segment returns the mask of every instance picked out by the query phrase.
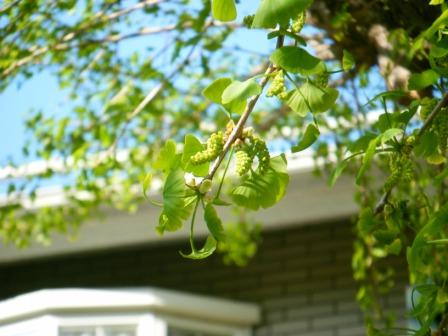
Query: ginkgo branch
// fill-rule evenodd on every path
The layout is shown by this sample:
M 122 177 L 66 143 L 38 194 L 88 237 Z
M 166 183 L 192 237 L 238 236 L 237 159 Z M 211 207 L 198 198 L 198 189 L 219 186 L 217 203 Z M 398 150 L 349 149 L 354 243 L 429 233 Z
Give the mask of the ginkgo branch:
M 259 84 L 261 88 L 261 92 L 249 99 L 245 109 L 237 123 L 233 129 L 226 142 L 221 153 L 218 157 L 214 162 L 208 174 L 203 181 L 209 179 L 211 181 L 218 170 L 222 162 L 236 140 L 241 137 L 242 132 L 246 123 L 256 104 L 261 95 L 264 88 L 266 86 L 270 79 L 269 75 L 277 68 L 271 63 L 266 70 L 263 78 Z M 284 38 L 282 35 L 277 38 L 277 43 L 276 48 L 280 48 L 283 46 Z

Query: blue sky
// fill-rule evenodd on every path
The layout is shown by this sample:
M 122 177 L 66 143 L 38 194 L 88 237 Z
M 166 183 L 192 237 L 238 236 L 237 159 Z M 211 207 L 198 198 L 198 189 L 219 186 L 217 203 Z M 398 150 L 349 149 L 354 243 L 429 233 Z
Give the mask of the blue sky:
M 24 120 L 31 110 L 40 110 L 47 116 L 61 114 L 67 114 L 70 108 L 70 104 L 64 92 L 59 89 L 56 78 L 48 71 L 43 71 L 20 85 L 16 82 L 10 85 L 5 91 L 0 93 L 0 112 L 2 115 L 2 121 L 0 124 L 0 167 L 8 163 L 9 159 L 13 159 L 15 163 L 23 163 L 24 159 L 21 150 L 27 136 L 25 133 Z M 270 44 L 266 39 L 264 32 L 239 32 L 229 41 L 229 45 L 239 44 L 248 49 L 255 50 L 266 50 Z M 249 13 L 250 6 L 247 3 L 239 5 L 239 16 L 238 21 L 241 21 L 243 16 Z M 144 42 L 152 45 L 163 44 L 163 34 Z M 139 39 L 127 43 L 132 47 L 138 45 Z

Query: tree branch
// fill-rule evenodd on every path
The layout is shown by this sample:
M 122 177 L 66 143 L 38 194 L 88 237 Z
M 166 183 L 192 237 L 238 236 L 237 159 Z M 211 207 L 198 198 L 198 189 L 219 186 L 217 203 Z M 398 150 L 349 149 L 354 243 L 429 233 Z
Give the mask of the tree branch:
M 212 180 L 214 176 L 219 168 L 222 162 L 234 143 L 241 135 L 246 122 L 261 95 L 261 93 L 257 95 L 250 98 L 244 111 L 225 143 L 222 151 L 218 158 L 214 162 L 207 176 L 202 180 Z M 275 70 L 275 66 L 271 63 L 268 67 L 263 78 L 260 83 L 262 92 L 269 80 L 269 74 Z M 276 48 L 282 48 L 284 40 L 284 36 L 278 36 Z

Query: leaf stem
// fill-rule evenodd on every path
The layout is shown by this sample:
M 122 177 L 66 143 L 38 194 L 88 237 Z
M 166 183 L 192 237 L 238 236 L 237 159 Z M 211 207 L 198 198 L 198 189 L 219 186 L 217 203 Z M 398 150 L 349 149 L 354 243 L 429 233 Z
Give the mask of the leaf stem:
M 190 238 L 189 236 L 190 246 L 193 252 L 197 251 L 196 250 L 194 244 L 194 225 L 197 211 L 201 198 L 198 194 L 196 201 L 192 216 L 190 227 Z
M 233 153 L 233 147 L 230 152 L 228 160 L 224 170 L 223 175 L 220 182 L 215 198 L 215 199 L 219 199 L 220 194 L 224 183 L 224 180 L 226 176 L 228 169 L 230 165 L 231 160 Z

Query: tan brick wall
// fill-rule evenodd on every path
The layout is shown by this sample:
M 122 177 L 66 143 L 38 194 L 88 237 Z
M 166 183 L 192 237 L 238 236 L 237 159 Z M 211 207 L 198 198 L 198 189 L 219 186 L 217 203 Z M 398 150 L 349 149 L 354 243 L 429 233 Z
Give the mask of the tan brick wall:
M 44 288 L 71 287 L 156 286 L 258 303 L 262 310 L 263 323 L 255 328 L 255 335 L 359 336 L 364 335 L 363 318 L 354 299 L 356 290 L 351 274 L 351 255 L 353 238 L 349 221 L 314 225 L 264 233 L 260 251 L 248 266 L 244 268 L 223 265 L 219 256 L 202 261 L 192 261 L 181 258 L 177 252 L 186 247 L 186 243 L 152 246 L 136 246 L 126 249 L 48 259 L 0 267 L 0 297 L 5 298 L 17 294 Z M 404 285 L 400 285 L 385 301 L 401 315 L 405 305 Z M 397 260 L 396 270 L 402 270 L 400 278 L 405 279 L 405 263 Z

